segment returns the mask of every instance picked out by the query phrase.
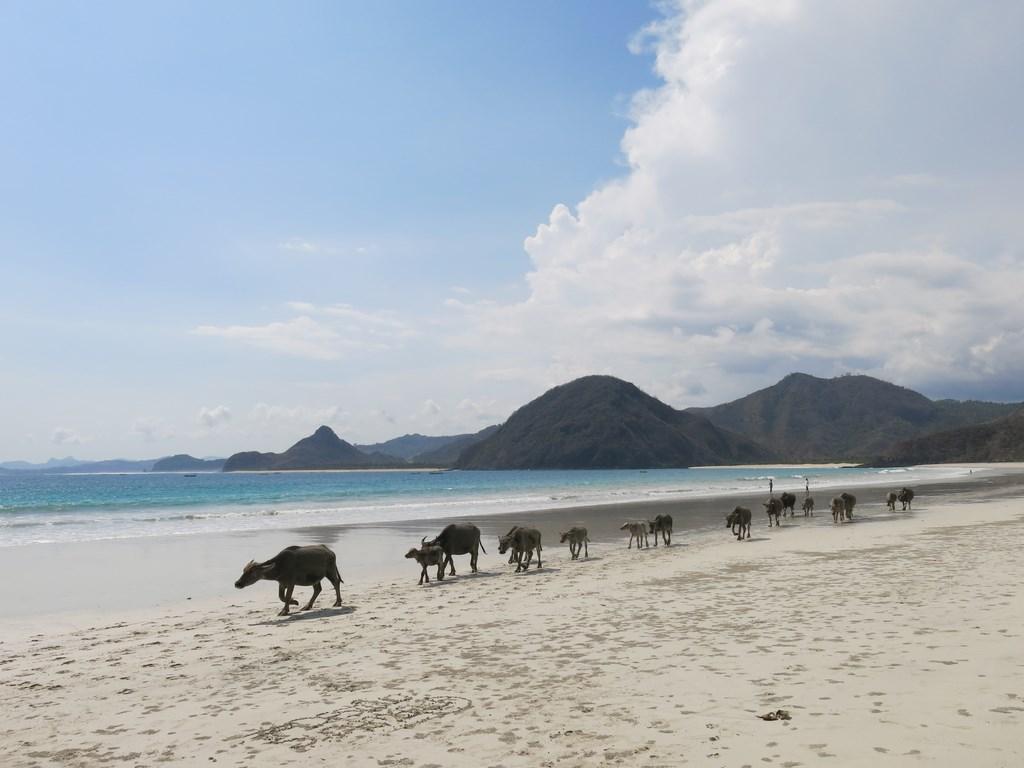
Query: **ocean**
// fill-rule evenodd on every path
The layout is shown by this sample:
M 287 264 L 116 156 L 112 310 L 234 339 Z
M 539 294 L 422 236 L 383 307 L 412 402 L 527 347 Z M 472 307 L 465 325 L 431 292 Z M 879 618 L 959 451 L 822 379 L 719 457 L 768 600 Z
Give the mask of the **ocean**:
M 0 473 L 0 546 L 299 528 L 313 526 L 481 516 L 522 511 L 766 491 L 771 477 L 776 490 L 802 491 L 807 477 L 813 496 L 817 490 L 891 482 L 894 487 L 963 476 L 969 470 L 957 467 L 870 468 L 724 467 L 718 468 L 652 470 L 450 471 L 439 473 L 407 471 L 256 473 L 226 473 L 58 474 L 27 472 Z M 827 503 L 819 492 L 818 507 Z

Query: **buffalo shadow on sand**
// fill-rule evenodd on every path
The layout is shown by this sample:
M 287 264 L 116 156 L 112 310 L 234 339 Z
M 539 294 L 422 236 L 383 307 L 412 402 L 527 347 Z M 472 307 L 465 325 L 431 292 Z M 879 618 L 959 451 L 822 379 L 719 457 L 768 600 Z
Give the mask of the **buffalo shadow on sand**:
M 343 605 L 338 607 L 329 607 L 315 608 L 308 611 L 296 611 L 285 616 L 276 616 L 254 623 L 250 626 L 282 626 L 290 623 L 318 619 L 327 619 L 352 614 L 357 610 L 355 605 Z
M 430 582 L 418 586 L 434 588 L 433 587 L 478 579 L 495 577 L 501 575 L 499 572 L 487 571 L 479 571 L 475 573 L 457 574 L 454 576 L 446 574 L 443 580 L 432 578 Z

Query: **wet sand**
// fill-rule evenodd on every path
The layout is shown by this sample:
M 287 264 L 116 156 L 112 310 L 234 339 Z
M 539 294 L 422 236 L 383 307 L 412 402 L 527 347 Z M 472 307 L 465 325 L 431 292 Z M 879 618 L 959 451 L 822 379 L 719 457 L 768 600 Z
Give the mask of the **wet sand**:
M 1019 476 L 921 490 L 911 513 L 887 513 L 862 490 L 855 523 L 836 525 L 822 514 L 769 530 L 759 513 L 750 543 L 736 542 L 721 524 L 677 537 L 672 547 L 627 552 L 624 537 L 596 538 L 589 560 L 570 561 L 565 548 L 547 547 L 544 568 L 517 575 L 494 553 L 481 563 L 486 570 L 418 588 L 413 568 L 396 580 L 348 580 L 342 609 L 332 609 L 325 593 L 315 611 L 277 619 L 273 588 L 263 583 L 240 593 L 92 620 L 75 629 L 56 629 L 48 618 L 3 623 L 0 668 L 6 707 L 0 730 L 0 765 L 317 765 L 488 766 L 871 765 L 1009 766 L 1024 764 L 1024 591 L 1024 487 Z M 628 514 L 619 507 L 586 511 L 588 523 L 601 532 Z M 718 503 L 700 501 L 684 516 L 721 515 Z M 561 527 L 565 510 L 535 517 L 546 530 Z M 781 709 L 792 718 L 768 723 L 757 716 Z M 21 600 L 31 594 L 31 585 L 21 582 Z M 512 520 L 488 520 L 494 531 Z
M 416 567 L 402 556 L 423 537 L 434 537 L 451 519 L 439 518 L 414 521 L 304 527 L 289 529 L 155 537 L 0 548 L 0 619 L 11 625 L 47 616 L 54 626 L 77 627 L 99 615 L 114 618 L 194 600 L 235 600 L 234 582 L 246 561 L 268 559 L 289 544 L 323 543 L 337 551 L 342 577 L 351 588 L 407 579 Z M 516 524 L 531 524 L 541 531 L 549 552 L 553 551 L 559 532 L 579 523 L 587 527 L 592 540 L 599 545 L 624 543 L 628 536 L 618 529 L 625 520 L 649 519 L 662 512 L 674 516 L 677 542 L 713 535 L 717 541 L 726 514 L 739 503 L 752 509 L 755 527 L 767 521 L 762 506 L 766 493 L 622 503 L 502 514 L 471 519 L 481 528 L 487 553 L 480 558 L 483 568 L 496 568 L 505 561 L 496 555 L 497 537 Z M 919 504 L 935 498 L 955 498 L 966 494 L 1011 492 L 1024 477 L 1024 466 L 998 465 L 965 479 L 916 485 Z M 859 498 L 858 516 L 871 517 L 884 513 L 884 495 L 900 478 L 891 475 L 877 485 L 852 488 Z M 829 499 L 841 489 L 812 489 L 818 516 L 826 515 Z M 803 525 L 802 513 L 793 524 Z

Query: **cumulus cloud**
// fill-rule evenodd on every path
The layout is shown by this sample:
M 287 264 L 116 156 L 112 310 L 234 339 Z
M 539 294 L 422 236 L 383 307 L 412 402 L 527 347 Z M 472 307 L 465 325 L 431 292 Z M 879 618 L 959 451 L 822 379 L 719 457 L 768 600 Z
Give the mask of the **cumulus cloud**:
M 146 442 L 155 442 L 173 437 L 173 433 L 160 419 L 144 418 L 139 418 L 134 421 L 132 427 L 132 432 L 136 435 L 140 437 Z
M 510 304 L 449 299 L 445 306 L 459 318 L 448 344 L 482 355 L 481 375 L 550 384 L 583 372 L 622 374 L 679 405 L 719 401 L 767 384 L 795 369 L 829 376 L 858 370 L 935 392 L 973 386 L 981 396 L 1024 374 L 1024 309 L 1016 290 L 1024 261 L 1024 224 L 1012 213 L 1024 182 L 1024 146 L 1006 126 L 1021 124 L 1021 102 L 1006 97 L 1024 86 L 1024 50 L 1012 39 L 1024 17 L 1024 8 L 916 2 L 822 3 L 756 0 L 714 0 L 666 5 L 666 16 L 639 35 L 634 48 L 652 52 L 661 86 L 636 95 L 622 146 L 628 170 L 623 176 L 599 187 L 576 205 L 558 204 L 524 245 L 531 262 L 525 299 Z
M 277 353 L 315 360 L 327 361 L 339 359 L 358 352 L 379 352 L 398 348 L 417 334 L 411 327 L 390 312 L 367 312 L 345 304 L 320 306 L 305 302 L 288 302 L 285 307 L 295 315 L 290 319 L 259 325 L 200 325 L 193 330 L 194 334 L 216 337 Z
M 57 445 L 73 445 L 82 443 L 83 439 L 75 430 L 64 427 L 56 427 L 51 434 L 51 442 Z
M 232 416 L 231 410 L 226 406 L 222 405 L 218 405 L 213 407 L 201 407 L 197 417 L 200 424 L 206 429 L 211 430 L 221 426 L 227 423 L 231 420 Z
M 249 418 L 258 422 L 303 425 L 318 425 L 337 421 L 345 418 L 349 415 L 337 406 L 317 407 L 273 405 L 261 402 L 255 405 L 249 414 Z

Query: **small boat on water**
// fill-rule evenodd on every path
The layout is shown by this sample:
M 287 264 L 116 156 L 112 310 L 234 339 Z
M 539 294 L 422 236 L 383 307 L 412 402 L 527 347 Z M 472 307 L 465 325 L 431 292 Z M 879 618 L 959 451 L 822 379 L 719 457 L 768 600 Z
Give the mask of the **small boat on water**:
M 195 473 L 189 473 L 182 475 L 187 478 L 193 478 L 197 476 L 197 474 Z

